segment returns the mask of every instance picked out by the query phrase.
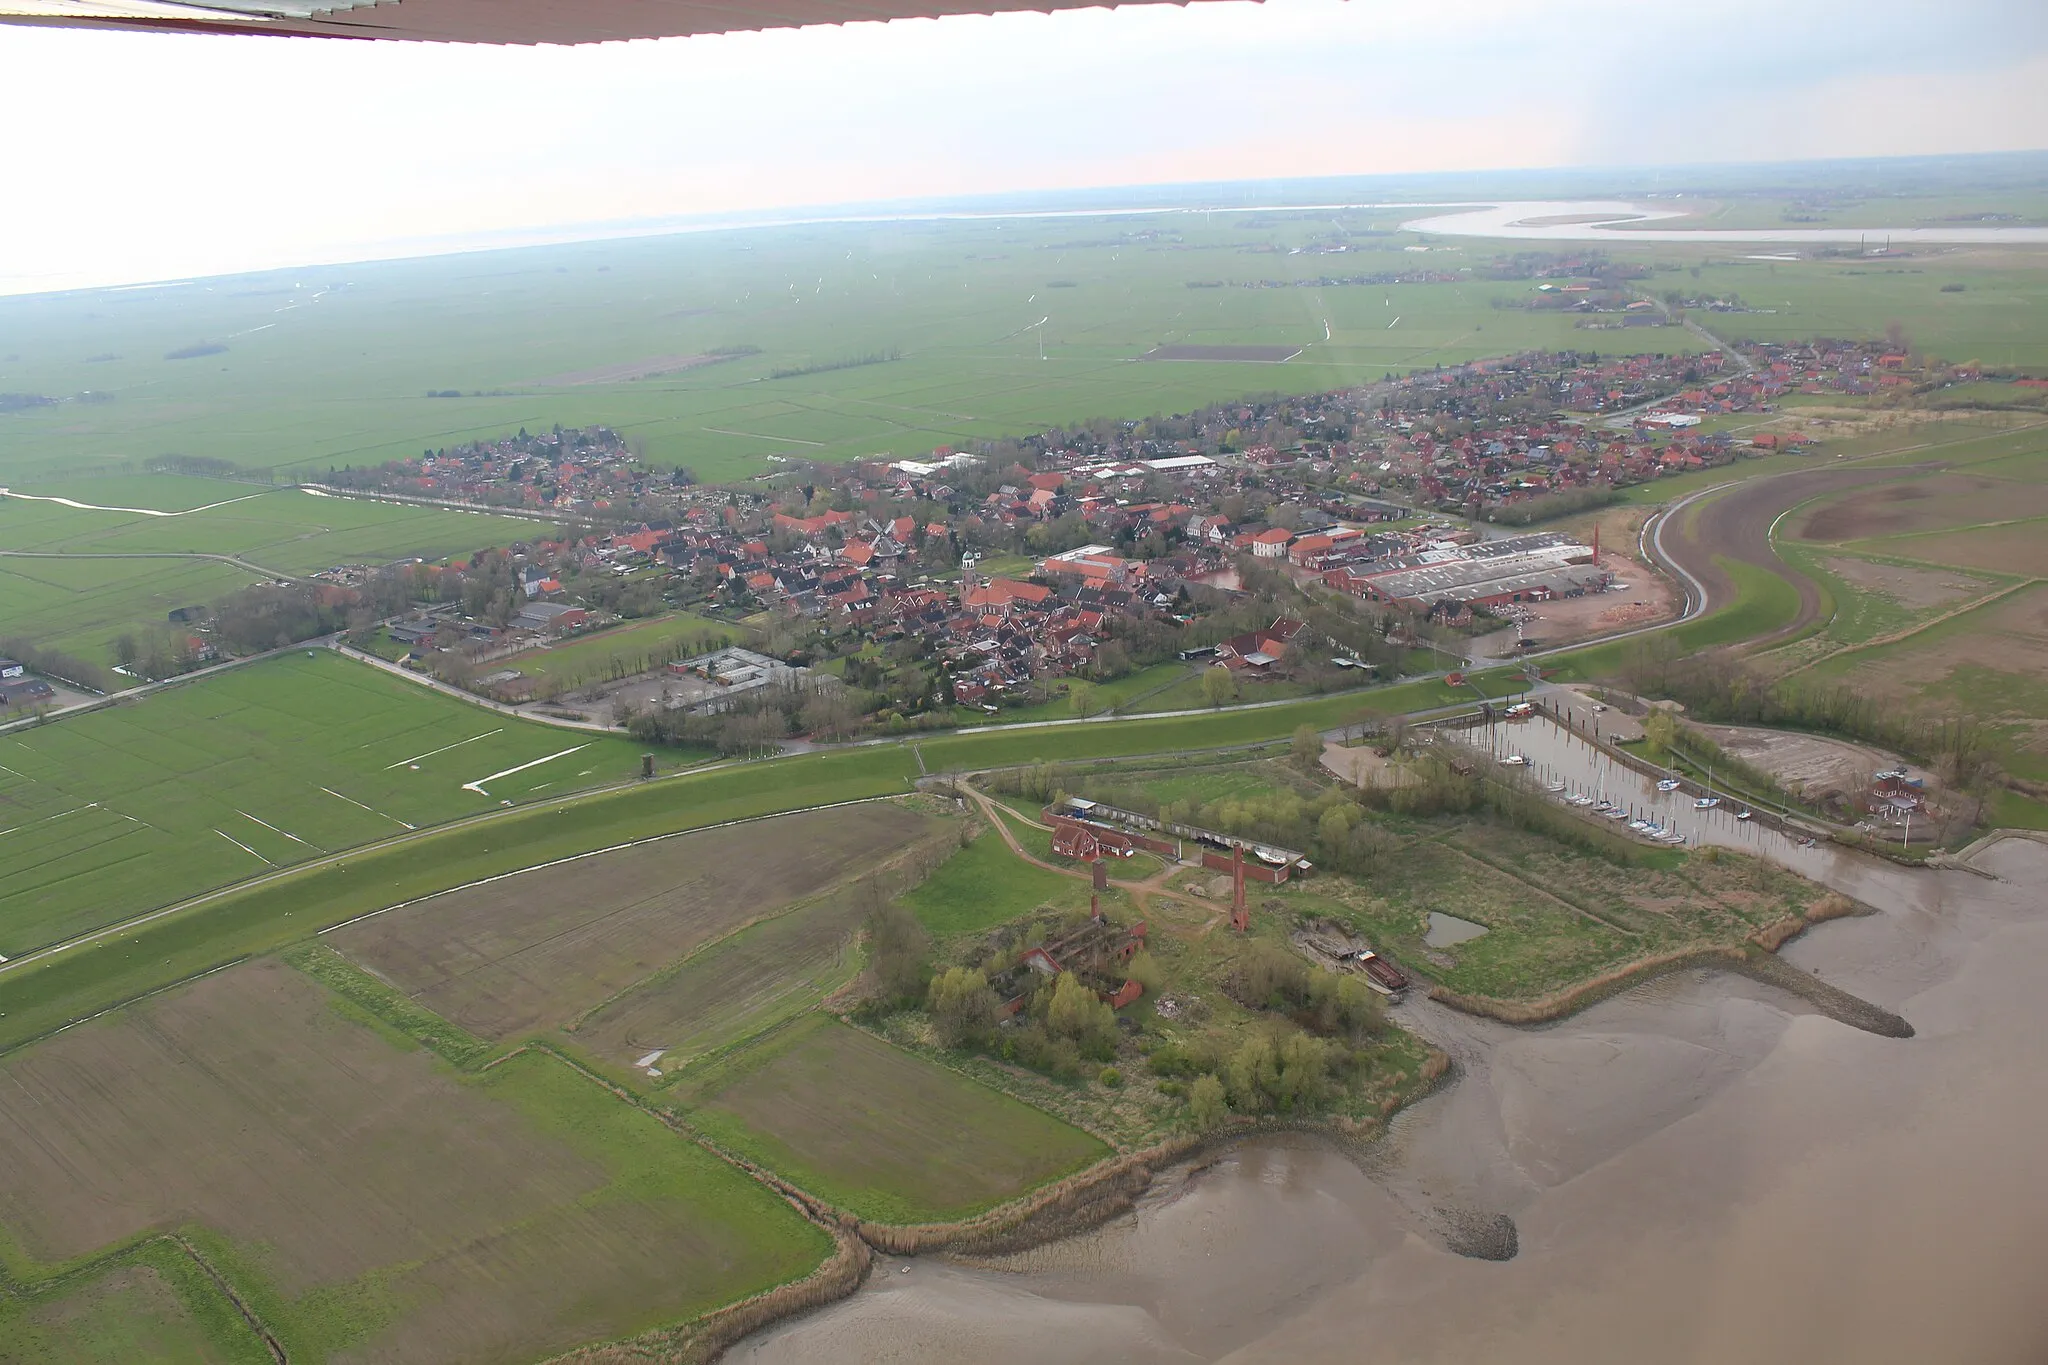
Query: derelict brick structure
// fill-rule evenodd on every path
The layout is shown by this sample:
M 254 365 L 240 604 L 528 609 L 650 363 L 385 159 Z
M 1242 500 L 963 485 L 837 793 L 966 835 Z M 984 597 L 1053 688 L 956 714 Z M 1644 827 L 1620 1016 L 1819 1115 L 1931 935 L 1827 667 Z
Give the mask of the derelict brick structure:
M 1242 858 L 1242 848 L 1234 848 L 1231 854 L 1208 848 L 1203 849 L 1203 866 L 1210 870 L 1232 873 L 1234 878 L 1276 884 L 1288 882 L 1293 872 L 1292 866 L 1270 866 L 1259 862 L 1245 863 Z
M 1232 913 L 1233 927 L 1240 933 L 1248 933 L 1249 921 L 1245 887 L 1245 867 L 1242 844 L 1233 847 L 1233 909 Z M 1210 858 L 1205 852 L 1205 866 Z

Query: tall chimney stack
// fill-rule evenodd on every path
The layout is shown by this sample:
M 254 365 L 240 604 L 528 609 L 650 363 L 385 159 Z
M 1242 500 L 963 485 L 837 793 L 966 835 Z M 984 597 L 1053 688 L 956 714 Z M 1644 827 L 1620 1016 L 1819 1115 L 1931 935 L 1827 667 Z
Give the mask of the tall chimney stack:
M 1249 921 L 1246 898 L 1245 874 L 1242 843 L 1233 846 L 1234 857 L 1233 864 L 1234 892 L 1232 922 L 1235 929 L 1242 934 L 1248 932 Z

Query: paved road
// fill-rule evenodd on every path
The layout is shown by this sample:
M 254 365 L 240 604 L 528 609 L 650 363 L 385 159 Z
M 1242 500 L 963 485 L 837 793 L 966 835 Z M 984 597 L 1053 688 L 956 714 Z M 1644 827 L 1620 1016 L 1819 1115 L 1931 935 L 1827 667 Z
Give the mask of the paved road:
M 1751 648 L 1764 647 L 1800 633 L 1820 619 L 1824 599 L 1818 584 L 1789 565 L 1776 553 L 1771 534 L 1785 515 L 1800 504 L 1821 495 L 1902 478 L 1944 467 L 1938 461 L 1915 465 L 1878 467 L 1835 464 L 1739 482 L 1725 492 L 1721 486 L 1676 503 L 1657 523 L 1656 547 L 1704 602 L 1720 605 L 1734 602 L 1738 592 L 1731 576 L 1717 561 L 1719 557 L 1763 568 L 1795 588 L 1799 604 L 1792 620 L 1779 629 L 1748 643 Z M 1695 514 L 1690 510 L 1693 503 L 1703 503 Z
M 556 717 L 532 714 L 513 706 L 492 700 L 398 665 L 376 655 L 358 650 L 344 643 L 338 637 L 325 642 L 344 656 L 415 684 L 474 706 L 529 722 L 570 730 L 613 735 L 625 735 L 620 729 L 595 722 L 569 720 Z
M 138 685 L 99 697 L 91 701 L 51 710 L 0 725 L 0 734 L 31 727 L 98 710 L 117 703 L 143 697 L 160 690 L 185 684 L 297 650 L 323 647 L 331 642 L 326 637 L 310 640 L 209 666 L 170 678 Z

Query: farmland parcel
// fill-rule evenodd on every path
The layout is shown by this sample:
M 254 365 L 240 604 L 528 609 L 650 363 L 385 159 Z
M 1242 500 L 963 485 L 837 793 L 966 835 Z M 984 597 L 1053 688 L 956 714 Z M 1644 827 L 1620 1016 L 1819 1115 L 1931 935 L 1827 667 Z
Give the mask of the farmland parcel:
M 963 1217 L 1108 1154 L 1099 1141 L 1017 1101 L 831 1019 L 814 1015 L 742 1052 L 708 1086 L 692 1116 L 700 1126 L 851 1212 L 882 1221 L 915 1222 Z
M 484 1037 L 501 1038 L 548 1023 L 562 1024 L 706 943 L 938 833 L 927 817 L 884 803 L 775 819 L 677 837 L 526 873 L 429 899 L 351 925 L 328 936 L 335 945 L 449 1020 Z
M 294 1358 L 390 1360 L 519 1359 L 685 1319 L 718 1303 L 808 1271 L 829 1242 L 768 1192 L 544 1054 L 519 1057 L 468 1083 L 336 1011 L 323 989 L 269 961 L 232 970 L 4 1063 L 7 1088 L 24 1099 L 0 1118 L 0 1227 L 29 1276 L 157 1229 L 186 1229 L 236 1280 Z
M 462 704 L 323 650 L 275 658 L 65 722 L 0 736 L 0 953 L 9 957 L 206 890 L 514 801 L 628 779 L 637 769 L 639 751 L 621 739 L 549 729 Z

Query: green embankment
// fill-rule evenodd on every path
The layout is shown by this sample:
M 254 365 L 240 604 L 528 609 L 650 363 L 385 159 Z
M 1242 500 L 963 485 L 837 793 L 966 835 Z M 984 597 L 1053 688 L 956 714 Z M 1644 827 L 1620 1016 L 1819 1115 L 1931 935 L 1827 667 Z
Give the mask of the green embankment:
M 810 806 L 904 792 L 921 772 L 963 771 L 1044 761 L 1194 751 L 1273 741 L 1305 723 L 1325 730 L 1369 718 L 1472 703 L 1475 691 L 1429 679 L 1269 707 L 1225 709 L 1199 715 L 1032 727 L 1006 727 L 721 768 L 594 798 L 530 806 L 513 815 L 387 847 L 238 892 L 21 971 L 6 981 L 10 1007 L 0 1021 L 0 1047 L 17 1045 L 77 1018 L 246 954 L 278 948 L 346 919 L 473 880 L 638 838 Z M 1678 628 L 1693 648 L 1774 628 L 1790 615 L 1789 590 L 1765 573 L 1731 566 L 1745 595 L 1728 610 Z M 1546 661 L 1554 676 L 1582 677 L 1615 667 L 1622 643 Z M 1506 691 L 1517 670 L 1498 668 L 1473 680 L 1493 696 Z
M 0 1018 L 0 1046 L 16 1044 L 80 1016 L 246 954 L 274 949 L 346 919 L 473 880 L 634 839 L 810 806 L 904 792 L 919 773 L 918 752 L 931 773 L 1066 759 L 1184 751 L 1249 744 L 1285 736 L 1302 723 L 1328 728 L 1378 714 L 1469 702 L 1470 693 L 1430 679 L 1369 693 L 1342 695 L 1293 704 L 1169 718 L 994 730 L 721 767 L 586 799 L 540 800 L 502 818 L 419 836 L 237 891 L 92 945 L 4 974 L 9 1009 Z
M 641 749 L 623 737 L 541 726 L 463 703 L 323 650 L 296 652 L 164 690 L 135 702 L 0 736 L 0 954 L 15 956 L 179 900 L 331 853 L 518 802 L 630 779 L 638 770 Z
M 530 806 L 504 818 L 436 833 L 283 876 L 275 882 L 238 891 L 0 977 L 8 1007 L 0 1020 L 0 1047 L 16 1045 L 68 1021 L 245 955 L 277 948 L 349 918 L 481 878 L 636 839 L 812 805 L 906 791 L 917 770 L 912 754 L 897 745 L 724 768 L 577 801 Z

